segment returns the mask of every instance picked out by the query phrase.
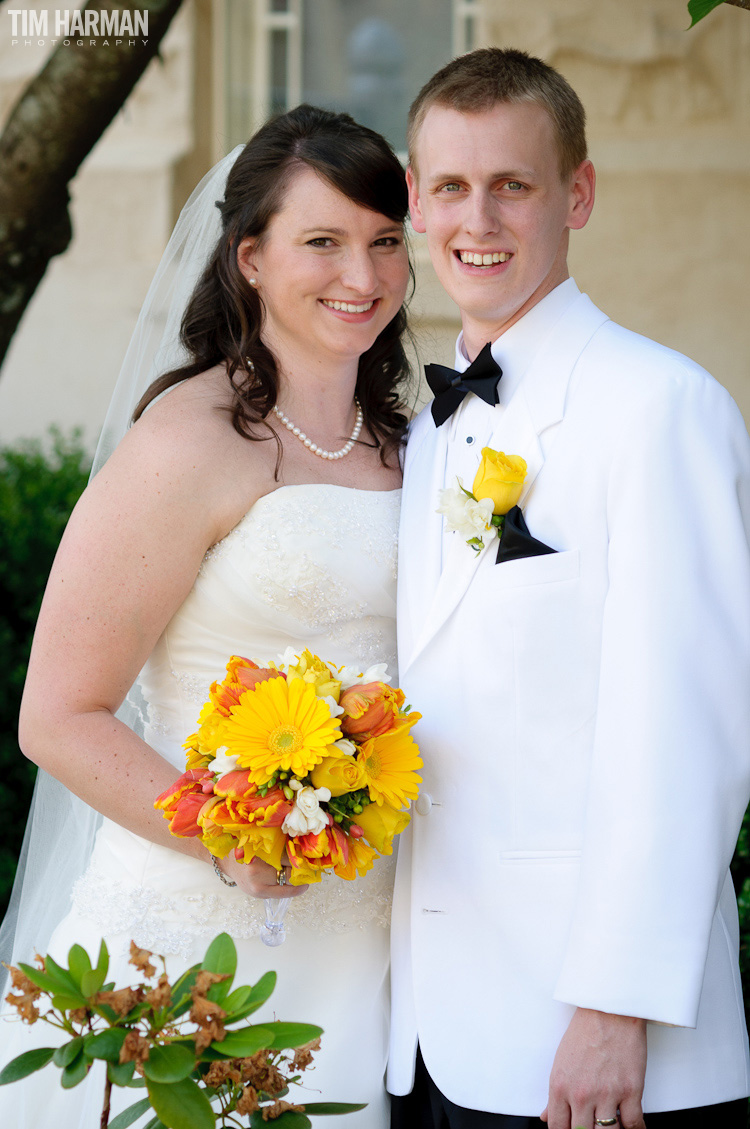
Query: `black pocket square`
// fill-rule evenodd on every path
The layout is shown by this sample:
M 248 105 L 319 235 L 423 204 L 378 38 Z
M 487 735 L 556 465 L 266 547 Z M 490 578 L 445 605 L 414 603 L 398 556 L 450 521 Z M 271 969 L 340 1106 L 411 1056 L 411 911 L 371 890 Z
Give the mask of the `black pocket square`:
M 519 506 L 515 506 L 505 515 L 496 558 L 496 564 L 508 561 L 558 552 L 532 536 L 529 531 L 522 512 Z

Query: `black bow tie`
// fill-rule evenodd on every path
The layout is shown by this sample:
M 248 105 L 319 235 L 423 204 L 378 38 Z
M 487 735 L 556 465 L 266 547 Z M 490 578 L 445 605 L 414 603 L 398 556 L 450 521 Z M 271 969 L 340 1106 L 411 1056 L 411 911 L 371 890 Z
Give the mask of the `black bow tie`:
M 497 387 L 502 374 L 502 370 L 492 355 L 490 342 L 481 351 L 465 372 L 460 373 L 453 369 L 436 364 L 425 365 L 425 373 L 428 384 L 435 397 L 430 408 L 437 427 L 449 418 L 460 404 L 468 392 L 472 392 L 494 407 L 499 402 Z

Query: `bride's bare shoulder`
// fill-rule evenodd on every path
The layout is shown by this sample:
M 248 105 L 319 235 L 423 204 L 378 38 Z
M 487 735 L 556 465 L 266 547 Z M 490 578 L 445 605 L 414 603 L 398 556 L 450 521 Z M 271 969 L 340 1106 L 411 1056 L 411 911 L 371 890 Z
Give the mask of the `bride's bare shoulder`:
M 134 469 L 147 490 L 149 483 L 167 499 L 174 500 L 184 493 L 221 514 L 220 525 L 236 522 L 256 499 L 272 488 L 275 444 L 266 442 L 263 425 L 259 426 L 259 442 L 250 441 L 237 432 L 232 421 L 232 392 L 224 369 L 218 367 L 184 381 L 155 400 L 131 427 L 108 464 L 111 474 L 132 475 Z

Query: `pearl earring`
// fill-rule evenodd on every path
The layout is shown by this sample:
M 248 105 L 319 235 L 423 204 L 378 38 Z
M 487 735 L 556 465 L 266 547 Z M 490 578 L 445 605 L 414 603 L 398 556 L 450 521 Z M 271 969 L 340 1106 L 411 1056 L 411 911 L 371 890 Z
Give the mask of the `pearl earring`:
M 251 286 L 256 287 L 257 285 L 257 280 L 254 278 L 250 278 L 248 281 Z

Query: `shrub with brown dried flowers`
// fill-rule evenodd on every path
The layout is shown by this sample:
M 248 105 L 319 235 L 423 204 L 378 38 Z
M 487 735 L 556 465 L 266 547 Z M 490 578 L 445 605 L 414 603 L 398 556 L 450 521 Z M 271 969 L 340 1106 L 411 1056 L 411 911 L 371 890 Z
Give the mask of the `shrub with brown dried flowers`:
M 244 1021 L 271 996 L 277 974 L 268 972 L 255 984 L 232 988 L 238 958 L 232 939 L 224 932 L 212 941 L 201 964 L 189 969 L 170 985 L 163 957 L 154 958 L 163 966 L 160 976 L 150 953 L 131 942 L 130 961 L 142 975 L 145 982 L 119 989 L 106 981 L 110 958 L 104 941 L 95 966 L 82 946 L 72 945 L 66 969 L 49 956 L 36 958 L 36 964 L 10 968 L 11 991 L 5 999 L 18 1011 L 20 1019 L 30 1024 L 43 1020 L 70 1037 L 61 1046 L 32 1049 L 12 1060 L 0 1072 L 0 1085 L 15 1082 L 52 1063 L 62 1071 L 61 1084 L 68 1089 L 83 1081 L 96 1059 L 106 1062 L 106 1082 L 99 1129 L 126 1129 L 151 1111 L 154 1115 L 142 1129 L 214 1129 L 218 1126 L 248 1126 L 257 1129 L 271 1121 L 276 1129 L 305 1129 L 311 1125 L 309 1115 L 354 1112 L 364 1106 L 325 1102 L 297 1104 L 284 1100 L 319 1048 L 320 1028 L 313 1025 L 277 1021 L 254 1025 Z M 112 1086 L 146 1090 L 146 1095 L 110 1120 Z M 51 1006 L 43 1012 L 40 1005 L 45 996 Z

